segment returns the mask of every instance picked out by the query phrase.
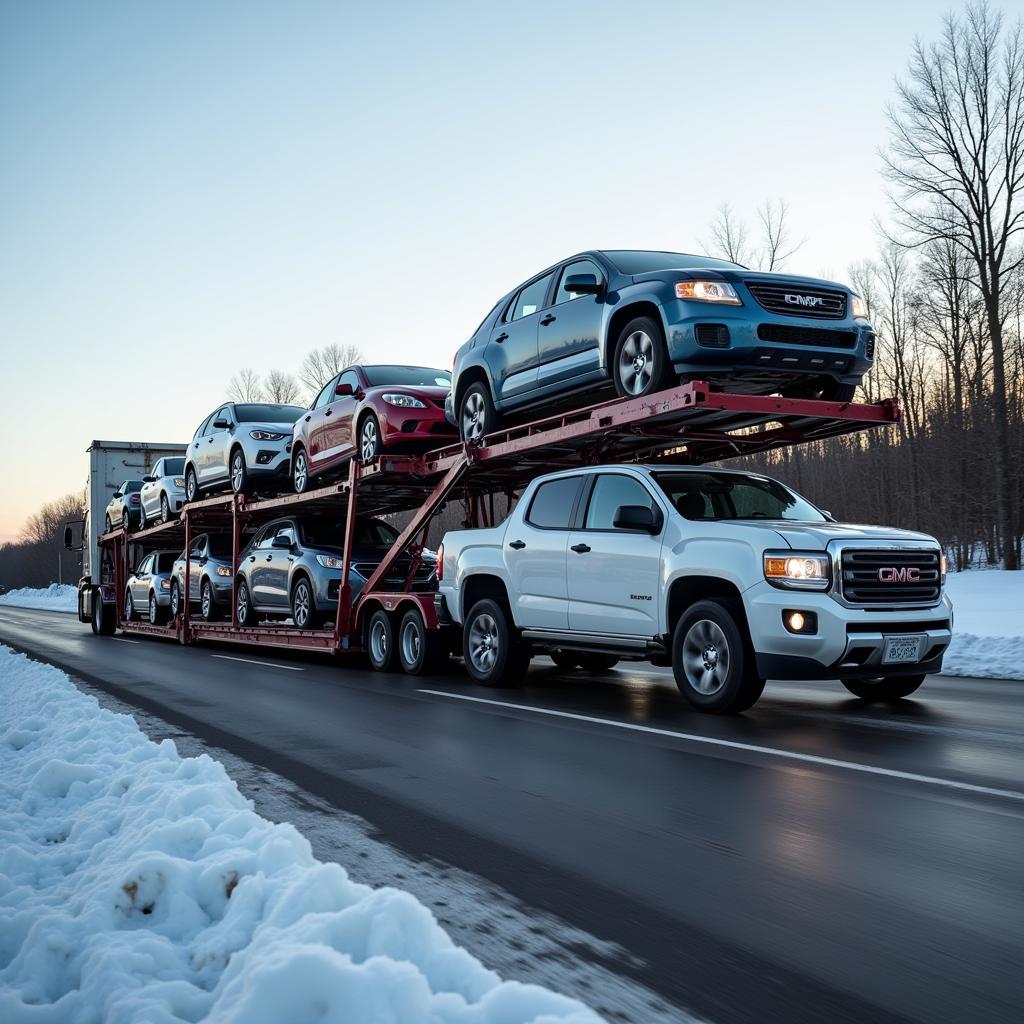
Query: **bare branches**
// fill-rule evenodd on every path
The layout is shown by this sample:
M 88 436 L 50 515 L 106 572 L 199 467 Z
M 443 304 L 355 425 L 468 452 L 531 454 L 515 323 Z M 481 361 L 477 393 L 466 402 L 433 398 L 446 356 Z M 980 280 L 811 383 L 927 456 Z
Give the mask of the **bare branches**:
M 748 228 L 736 215 L 728 203 L 722 203 L 710 225 L 711 245 L 703 244 L 707 253 L 741 265 L 767 271 L 778 270 L 802 246 L 803 241 L 792 244 L 788 220 L 789 206 L 781 199 L 766 200 L 757 211 L 758 237 L 755 243 L 749 242 L 750 234 Z
M 299 379 L 312 399 L 332 377 L 347 367 L 361 362 L 364 357 L 358 345 L 354 344 L 341 345 L 334 343 L 310 351 L 304 359 L 299 372 Z
M 301 396 L 301 389 L 298 381 L 294 375 L 280 370 L 270 370 L 264 380 L 263 391 L 267 401 L 285 405 L 298 403 Z
M 264 390 L 258 375 L 251 368 L 243 367 L 230 379 L 226 392 L 226 397 L 231 401 L 248 403 L 263 401 L 265 397 Z

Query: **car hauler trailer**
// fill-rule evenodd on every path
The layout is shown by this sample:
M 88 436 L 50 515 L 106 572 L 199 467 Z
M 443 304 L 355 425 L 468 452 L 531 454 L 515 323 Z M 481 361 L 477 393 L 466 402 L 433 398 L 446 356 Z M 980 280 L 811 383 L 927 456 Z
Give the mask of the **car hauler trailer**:
M 417 456 L 383 456 L 366 465 L 353 458 L 345 480 L 307 492 L 265 499 L 230 494 L 208 498 L 186 505 L 179 520 L 131 534 L 121 528 L 99 538 L 112 566 L 115 617 L 102 623 L 104 629 L 171 638 L 185 644 L 200 640 L 335 653 L 365 650 L 369 623 L 378 611 L 394 623 L 411 612 L 419 627 L 419 640 L 436 651 L 447 627 L 439 618 L 433 594 L 412 589 L 430 525 L 449 501 L 463 501 L 466 525 L 495 525 L 495 497 L 513 497 L 537 475 L 559 469 L 606 462 L 690 465 L 709 463 L 892 424 L 899 419 L 899 408 L 892 399 L 868 405 L 714 392 L 705 382 L 693 382 L 643 398 L 614 400 L 491 433 L 478 444 L 456 444 Z M 300 630 L 280 625 L 239 626 L 237 620 L 237 576 L 243 537 L 272 520 L 287 514 L 328 517 L 345 524 L 338 607 L 332 629 Z M 186 598 L 179 615 L 166 626 L 124 620 L 124 590 L 130 570 L 148 550 L 184 548 L 186 581 L 191 579 L 190 549 L 193 536 L 213 529 L 232 536 L 232 613 L 230 623 L 196 621 Z M 354 522 L 357 515 L 391 515 L 408 513 L 408 523 L 354 600 L 349 580 Z M 393 575 L 399 562 L 404 563 L 404 581 Z M 421 659 L 423 669 L 432 659 Z

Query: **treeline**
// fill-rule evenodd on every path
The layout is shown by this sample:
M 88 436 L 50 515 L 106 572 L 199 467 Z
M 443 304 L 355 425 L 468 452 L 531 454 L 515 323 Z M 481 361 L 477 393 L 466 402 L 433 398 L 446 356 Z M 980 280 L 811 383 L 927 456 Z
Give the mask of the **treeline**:
M 54 582 L 76 584 L 80 576 L 81 559 L 78 553 L 65 550 L 63 541 L 65 523 L 83 518 L 85 505 L 84 493 L 79 492 L 46 503 L 28 519 L 23 529 L 21 542 L 0 545 L 0 586 L 7 590 L 25 587 L 44 587 Z

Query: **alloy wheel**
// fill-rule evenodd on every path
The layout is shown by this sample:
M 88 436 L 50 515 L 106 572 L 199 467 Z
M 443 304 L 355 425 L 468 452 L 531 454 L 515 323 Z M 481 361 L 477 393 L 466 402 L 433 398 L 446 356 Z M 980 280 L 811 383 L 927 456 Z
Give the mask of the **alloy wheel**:
M 134 605 L 131 590 L 129 589 L 126 594 L 125 609 L 125 616 L 126 620 L 131 621 L 134 617 Z
M 157 600 L 155 594 L 151 594 L 149 600 L 149 622 L 155 625 L 158 621 L 158 611 Z
M 293 618 L 296 628 L 304 629 L 309 625 L 311 608 L 311 597 L 308 586 L 305 582 L 300 582 L 296 587 L 293 600 Z
M 187 499 L 190 503 L 196 501 L 198 486 L 196 475 L 194 470 L 190 469 L 186 478 L 186 489 Z
M 369 416 L 364 422 L 360 434 L 360 447 L 361 457 L 364 462 L 372 461 L 377 456 L 379 447 L 379 436 L 377 424 L 373 417 Z
M 180 593 L 177 581 L 173 579 L 170 594 L 170 610 L 172 618 L 176 618 L 179 613 L 180 597 Z
M 232 489 L 236 494 L 241 492 L 244 476 L 244 457 L 240 451 L 236 451 L 231 460 L 231 483 Z
M 296 493 L 301 493 L 305 491 L 308 484 L 308 466 L 306 454 L 302 449 L 295 456 L 293 471 L 293 486 Z
M 688 683 L 697 692 L 705 696 L 713 695 L 723 688 L 728 677 L 730 661 L 729 643 L 723 631 L 718 624 L 708 619 L 699 619 L 690 627 L 682 643 L 682 665 Z
M 618 369 L 619 379 L 623 388 L 628 394 L 636 396 L 643 394 L 653 378 L 654 352 L 654 341 L 645 331 L 637 330 L 630 334 L 623 345 L 619 358 Z
M 469 639 L 469 649 L 470 657 L 474 667 L 482 674 L 488 674 L 493 667 L 498 655 L 499 645 L 496 620 L 490 615 L 485 613 L 475 617 L 470 628 Z
M 213 604 L 211 587 L 208 581 L 203 586 L 201 598 L 201 609 L 204 620 L 210 621 L 211 613 Z
M 236 613 L 237 621 L 240 626 L 248 625 L 248 615 L 249 607 L 247 586 L 244 582 L 238 583 L 236 602 Z
M 402 628 L 400 639 L 402 659 L 406 665 L 414 665 L 419 661 L 422 644 L 422 635 L 417 623 L 411 619 L 406 621 Z
M 378 620 L 372 623 L 369 633 L 369 641 L 373 659 L 377 665 L 383 665 L 388 661 L 389 653 L 388 633 L 385 623 Z
M 470 391 L 464 399 L 462 409 L 462 419 L 463 437 L 467 440 L 475 440 L 484 435 L 486 426 L 485 418 L 486 414 L 484 399 L 477 391 Z
M 166 523 L 170 521 L 170 516 L 169 503 L 166 495 L 161 495 L 161 522 Z

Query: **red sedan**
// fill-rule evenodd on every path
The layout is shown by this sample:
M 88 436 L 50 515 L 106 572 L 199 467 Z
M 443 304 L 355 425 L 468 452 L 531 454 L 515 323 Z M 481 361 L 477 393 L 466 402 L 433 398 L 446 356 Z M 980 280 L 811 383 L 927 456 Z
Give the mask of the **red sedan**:
M 326 384 L 305 414 L 294 424 L 291 452 L 291 473 L 294 490 L 299 493 L 309 489 L 314 482 L 355 456 L 367 462 L 377 457 L 384 448 L 394 449 L 441 446 L 457 438 L 457 430 L 445 420 L 444 405 L 451 383 L 450 372 L 438 369 L 390 365 L 350 366 Z

